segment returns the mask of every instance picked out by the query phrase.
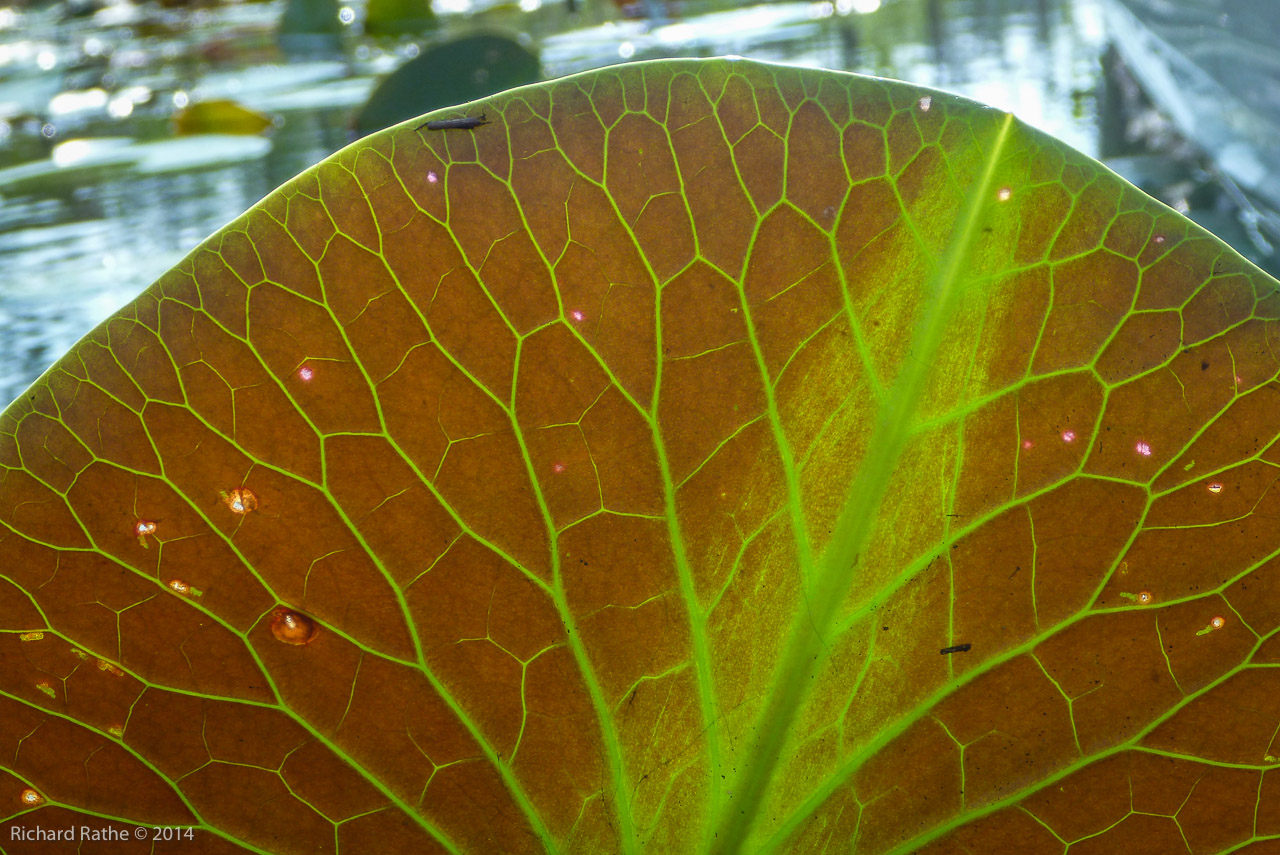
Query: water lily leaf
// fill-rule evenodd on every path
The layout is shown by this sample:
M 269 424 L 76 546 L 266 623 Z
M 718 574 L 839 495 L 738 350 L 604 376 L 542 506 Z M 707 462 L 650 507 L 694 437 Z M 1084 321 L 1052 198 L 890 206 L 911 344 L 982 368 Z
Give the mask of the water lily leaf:
M 343 150 L 262 200 L 74 348 L 0 419 L 0 801 L 7 806 L 6 851 L 56 851 L 33 828 L 191 827 L 195 839 L 154 845 L 184 852 L 705 853 L 1228 852 L 1280 831 L 1280 648 L 1278 286 L 1222 243 L 1089 160 L 1000 112 L 908 84 L 716 59 L 625 65 L 513 91 L 427 118 L 488 117 L 474 128 L 398 126 Z

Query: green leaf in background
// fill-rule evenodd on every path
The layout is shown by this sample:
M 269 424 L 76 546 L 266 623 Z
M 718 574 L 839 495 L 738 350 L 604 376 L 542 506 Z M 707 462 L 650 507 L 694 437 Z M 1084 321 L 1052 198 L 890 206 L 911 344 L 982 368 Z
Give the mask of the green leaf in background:
M 1280 646 L 1280 475 L 1276 284 L 1220 242 L 1081 155 L 992 109 L 903 83 L 715 59 L 625 65 L 512 91 L 432 118 L 487 114 L 475 130 L 389 129 L 342 151 L 264 199 L 78 345 L 0 418 L 0 794 L 5 852 L 79 852 L 83 842 L 34 842 L 33 828 L 195 826 L 194 839 L 136 844 L 143 852 L 416 853 L 1085 853 L 1274 851 L 1280 830 Z

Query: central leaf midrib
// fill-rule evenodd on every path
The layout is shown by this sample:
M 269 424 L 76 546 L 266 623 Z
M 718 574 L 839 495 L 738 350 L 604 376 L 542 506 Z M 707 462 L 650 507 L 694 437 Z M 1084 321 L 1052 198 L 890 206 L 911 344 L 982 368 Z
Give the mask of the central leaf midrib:
M 756 747 L 739 776 L 741 798 L 721 821 L 723 853 L 737 853 L 752 830 L 795 719 L 814 682 L 806 678 L 813 659 L 819 655 L 839 608 L 843 605 L 893 473 L 911 435 L 917 402 L 924 390 L 928 372 L 949 323 L 956 311 L 980 215 L 990 200 L 997 164 L 1014 123 L 1013 115 L 1006 114 L 985 157 L 982 176 L 967 196 L 946 250 L 939 261 L 911 349 L 914 358 L 906 360 L 888 395 L 883 400 L 866 453 L 822 558 L 822 566 L 809 593 L 809 608 L 793 620 L 785 653 L 777 669 L 780 676 L 758 718 Z

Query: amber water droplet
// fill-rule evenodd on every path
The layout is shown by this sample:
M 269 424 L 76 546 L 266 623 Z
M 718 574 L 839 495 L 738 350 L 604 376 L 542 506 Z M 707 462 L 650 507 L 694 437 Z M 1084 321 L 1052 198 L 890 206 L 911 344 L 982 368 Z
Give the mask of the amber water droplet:
M 1212 493 L 1217 494 L 1221 492 L 1223 488 L 1222 484 L 1218 482 L 1213 482 L 1208 485 L 1207 489 Z
M 1211 618 L 1210 624 L 1213 629 L 1221 629 L 1225 624 L 1225 617 L 1218 615 Z
M 135 524 L 135 528 L 134 532 L 137 537 L 141 538 L 148 535 L 153 535 L 156 530 L 156 522 L 149 520 L 139 519 Z
M 296 645 L 303 645 L 308 644 L 318 636 L 319 631 L 312 619 L 304 614 L 284 606 L 279 606 L 272 611 L 270 625 L 271 631 L 277 640 L 287 644 Z
M 177 579 L 172 579 L 167 583 L 168 587 L 177 593 L 183 595 L 187 595 L 190 591 L 190 587 L 188 584 Z
M 20 795 L 20 800 L 24 806 L 32 807 L 42 805 L 46 799 L 37 791 L 31 788 L 24 788 Z
M 1152 592 L 1145 590 L 1139 592 L 1137 596 L 1137 601 L 1142 604 L 1150 604 L 1154 598 Z
M 247 514 L 258 507 L 258 500 L 254 493 L 245 487 L 238 487 L 226 494 L 223 500 L 232 512 L 241 515 Z

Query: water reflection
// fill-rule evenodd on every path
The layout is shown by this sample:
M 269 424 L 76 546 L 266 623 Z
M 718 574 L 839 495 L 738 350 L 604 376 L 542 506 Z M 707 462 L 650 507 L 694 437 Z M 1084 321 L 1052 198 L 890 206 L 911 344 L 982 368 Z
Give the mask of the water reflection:
M 63 21 L 49 11 L 0 14 L 0 403 L 10 400 L 89 329 L 136 294 L 206 237 L 284 181 L 348 142 L 348 121 L 381 74 L 418 52 L 412 43 L 346 41 L 344 56 L 284 65 L 269 44 L 280 5 L 250 4 L 142 19 L 139 7 L 116 4 L 83 19 Z M 544 71 L 551 77 L 632 58 L 735 53 L 760 59 L 866 72 L 943 88 L 1005 108 L 1088 153 L 1096 151 L 1097 123 L 1093 98 L 1103 37 L 1099 0 L 842 0 L 735 8 L 733 3 L 679 20 L 601 21 L 608 8 L 587 2 L 574 14 L 562 3 L 524 3 L 525 15 L 507 3 L 489 19 L 530 32 L 539 40 Z M 168 120 L 182 99 L 231 98 L 277 119 L 275 130 L 260 138 L 172 137 Z M 464 32 L 473 22 L 445 22 Z M 67 140 L 87 140 L 80 148 L 65 148 Z

